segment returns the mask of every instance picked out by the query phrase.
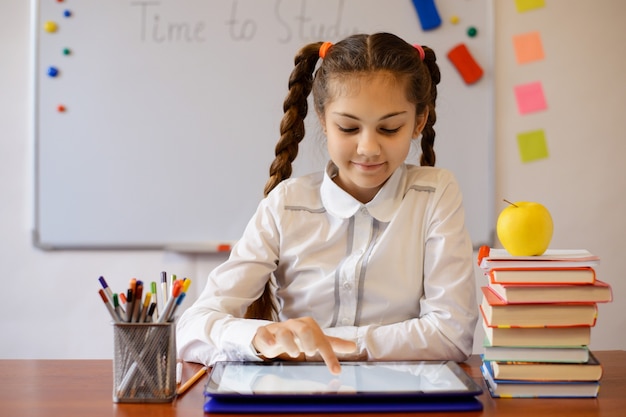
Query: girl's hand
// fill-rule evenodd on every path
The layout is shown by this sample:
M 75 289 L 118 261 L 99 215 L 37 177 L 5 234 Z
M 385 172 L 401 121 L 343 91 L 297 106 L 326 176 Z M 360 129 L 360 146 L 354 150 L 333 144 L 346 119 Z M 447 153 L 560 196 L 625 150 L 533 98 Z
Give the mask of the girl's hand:
M 313 356 L 318 352 L 332 373 L 336 375 L 342 371 L 336 353 L 350 353 L 356 351 L 356 346 L 354 342 L 325 335 L 315 320 L 309 317 L 293 319 L 282 322 L 277 322 L 259 328 L 252 341 L 254 348 L 262 355 L 267 358 L 274 358 L 283 355 L 300 360 L 304 360 L 306 356 Z

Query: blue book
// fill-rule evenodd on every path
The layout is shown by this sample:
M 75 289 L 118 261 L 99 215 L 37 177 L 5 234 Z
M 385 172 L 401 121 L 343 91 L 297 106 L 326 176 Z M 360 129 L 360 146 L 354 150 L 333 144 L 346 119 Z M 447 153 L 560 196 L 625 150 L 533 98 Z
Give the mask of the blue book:
M 600 385 L 599 381 L 585 381 L 581 382 L 567 381 L 543 381 L 511 380 L 495 379 L 493 376 L 493 371 L 489 362 L 483 362 L 481 369 L 484 378 L 488 389 L 492 397 L 498 398 L 597 398 Z

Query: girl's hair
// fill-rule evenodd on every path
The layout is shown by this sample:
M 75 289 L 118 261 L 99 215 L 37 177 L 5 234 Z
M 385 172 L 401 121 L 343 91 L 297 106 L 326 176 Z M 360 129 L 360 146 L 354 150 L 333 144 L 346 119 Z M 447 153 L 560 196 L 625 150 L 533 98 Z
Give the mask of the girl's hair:
M 298 147 L 305 135 L 304 120 L 308 112 L 308 97 L 312 90 L 315 109 L 318 115 L 323 116 L 327 105 L 334 98 L 333 94 L 338 89 L 331 89 L 331 81 L 340 81 L 377 72 L 385 72 L 405 83 L 407 100 L 416 105 L 416 116 L 421 115 L 428 109 L 428 117 L 421 135 L 421 147 L 420 166 L 434 166 L 436 158 L 434 148 L 435 132 L 433 126 L 436 121 L 435 103 L 440 75 L 434 51 L 423 45 L 424 59 L 420 55 L 420 51 L 400 38 L 390 33 L 377 33 L 371 35 L 359 34 L 351 36 L 331 46 L 324 55 L 323 61 L 315 71 L 322 42 L 312 43 L 305 46 L 295 56 L 295 67 L 291 73 L 288 86 L 289 90 L 283 105 L 284 115 L 280 125 L 280 138 L 275 149 L 275 158 L 270 167 L 270 177 L 265 186 L 264 192 L 266 196 L 282 181 L 290 177 L 292 173 L 292 164 L 298 153 Z M 269 280 L 262 296 L 249 307 L 245 317 L 253 318 L 275 319 L 276 311 L 271 292 L 271 284 Z

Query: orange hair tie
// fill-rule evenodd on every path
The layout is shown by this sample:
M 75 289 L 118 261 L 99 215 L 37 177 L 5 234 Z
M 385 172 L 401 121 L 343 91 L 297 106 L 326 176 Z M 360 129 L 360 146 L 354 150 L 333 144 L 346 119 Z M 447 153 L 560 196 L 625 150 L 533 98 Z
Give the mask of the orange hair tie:
M 323 59 L 325 58 L 326 54 L 330 48 L 333 44 L 330 42 L 325 42 L 320 46 L 319 53 L 319 57 Z

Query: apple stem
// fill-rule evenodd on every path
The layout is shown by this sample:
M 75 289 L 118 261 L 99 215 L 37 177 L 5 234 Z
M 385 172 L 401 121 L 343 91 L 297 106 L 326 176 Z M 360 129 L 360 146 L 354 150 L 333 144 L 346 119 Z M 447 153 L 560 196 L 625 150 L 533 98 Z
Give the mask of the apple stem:
M 517 205 L 511 202 L 506 199 L 504 199 L 502 200 L 509 204 L 515 207 L 519 207 Z

